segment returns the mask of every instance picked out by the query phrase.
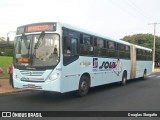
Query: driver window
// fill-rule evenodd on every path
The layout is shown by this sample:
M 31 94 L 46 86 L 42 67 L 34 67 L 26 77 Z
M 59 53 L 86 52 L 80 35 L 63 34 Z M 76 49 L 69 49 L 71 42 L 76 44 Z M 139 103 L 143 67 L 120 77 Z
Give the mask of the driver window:
M 76 38 L 72 38 L 67 36 L 68 37 L 64 37 L 64 56 L 72 56 L 77 55 L 77 39 Z
M 67 65 L 73 62 L 78 59 L 78 47 L 79 33 L 67 30 L 64 30 L 63 45 L 63 64 L 66 65 Z

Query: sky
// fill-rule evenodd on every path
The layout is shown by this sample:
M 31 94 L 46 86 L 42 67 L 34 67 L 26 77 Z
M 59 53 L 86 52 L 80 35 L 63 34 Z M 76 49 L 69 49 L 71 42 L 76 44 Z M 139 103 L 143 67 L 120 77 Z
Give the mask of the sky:
M 153 23 L 155 22 L 160 23 L 160 0 L 0 0 L 0 27 L 1 25 L 0 33 L 0 37 L 7 37 L 7 33 L 12 40 L 15 34 L 16 28 L 19 26 L 32 23 L 43 22 L 65 22 L 84 29 L 103 34 L 111 38 L 118 39 L 122 38 L 127 35 L 131 35 L 141 33 L 146 33 L 153 34 L 154 30 L 153 25 L 148 25 L 149 23 Z M 160 24 L 157 24 L 156 29 L 156 35 L 160 36 Z

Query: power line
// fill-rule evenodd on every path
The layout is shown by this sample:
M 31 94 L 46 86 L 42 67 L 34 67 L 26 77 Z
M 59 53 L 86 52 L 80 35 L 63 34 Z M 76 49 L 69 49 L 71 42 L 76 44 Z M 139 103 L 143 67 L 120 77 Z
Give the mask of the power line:
M 113 5 L 117 7 L 129 15 L 137 19 L 139 19 L 139 17 L 138 17 L 130 11 L 128 11 L 127 8 L 126 10 L 124 6 L 123 8 L 120 4 L 116 4 L 118 3 L 113 0 L 110 0 L 110 1 Z
M 149 16 L 145 14 L 144 13 L 139 7 L 138 8 L 136 4 L 128 0 L 124 0 L 123 3 L 124 4 L 128 6 L 132 9 L 132 11 L 127 9 L 125 8 L 127 7 L 124 7 L 117 3 L 117 2 L 113 0 L 109 1 L 115 6 L 119 8 L 129 15 L 133 17 L 138 20 L 141 20 L 141 22 L 143 17 L 143 21 L 145 18 L 145 20 L 148 19 L 146 20 L 151 21 L 150 17 L 151 18 L 153 18 Z M 139 15 L 142 16 L 142 17 L 137 16 Z
M 141 8 L 136 5 L 133 1 L 129 0 L 124 0 L 126 4 L 127 4 L 132 8 L 137 11 L 137 13 L 146 19 L 148 19 L 150 22 L 150 18 L 152 18 L 149 14 L 145 14 L 147 13 Z
M 155 23 L 150 23 L 147 25 L 154 25 L 154 36 L 153 49 L 153 53 L 152 56 L 153 54 L 152 58 L 153 60 L 152 63 L 153 61 L 152 66 L 152 72 L 154 72 L 155 60 L 155 42 L 156 38 L 155 40 L 156 34 L 156 25 L 160 24 L 160 23 L 153 22 Z

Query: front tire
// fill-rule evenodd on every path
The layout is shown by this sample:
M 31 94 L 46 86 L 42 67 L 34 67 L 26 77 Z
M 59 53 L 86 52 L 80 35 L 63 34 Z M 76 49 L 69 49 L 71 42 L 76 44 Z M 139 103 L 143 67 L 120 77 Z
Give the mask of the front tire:
M 80 80 L 79 84 L 79 88 L 77 92 L 77 95 L 81 97 L 82 97 L 88 94 L 89 89 L 90 85 L 89 84 L 89 80 L 90 80 L 88 76 L 84 75 L 83 75 Z

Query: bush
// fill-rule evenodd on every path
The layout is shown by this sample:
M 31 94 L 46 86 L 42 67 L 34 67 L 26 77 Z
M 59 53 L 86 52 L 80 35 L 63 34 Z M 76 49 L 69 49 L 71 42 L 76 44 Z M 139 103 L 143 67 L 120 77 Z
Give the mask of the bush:
M 4 56 L 13 56 L 13 49 L 5 49 L 4 54 Z
M 3 74 L 0 74 L 0 79 L 3 78 L 8 78 L 9 77 L 8 72 L 8 68 L 9 66 L 12 62 L 13 58 L 8 56 L 0 56 L 0 66 L 3 70 Z
M 3 56 L 3 52 L 0 52 L 0 56 Z

